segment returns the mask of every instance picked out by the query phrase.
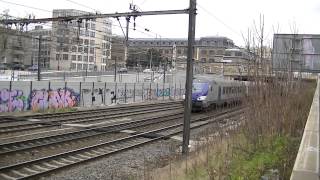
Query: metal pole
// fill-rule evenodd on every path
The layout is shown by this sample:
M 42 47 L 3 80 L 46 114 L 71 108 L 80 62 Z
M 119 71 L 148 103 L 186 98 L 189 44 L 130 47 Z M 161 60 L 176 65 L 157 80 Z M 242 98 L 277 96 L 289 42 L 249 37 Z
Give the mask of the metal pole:
M 152 50 L 151 48 L 150 55 L 150 62 L 149 67 L 150 65 L 150 70 L 152 70 Z
M 126 104 L 127 102 L 127 83 L 125 83 L 125 92 L 124 97 L 125 95 L 124 99 L 126 100 L 124 100 Z
M 185 102 L 184 113 L 184 117 L 183 136 L 182 153 L 186 155 L 188 154 L 188 148 L 190 136 L 190 125 L 192 101 L 191 97 L 192 93 L 192 89 L 193 69 L 193 60 L 195 36 L 195 30 L 196 10 L 196 0 L 190 0 L 189 17 L 189 21 L 188 42 L 188 50 L 187 61 L 186 82 Z
M 127 16 L 126 19 L 126 30 L 125 43 L 125 47 L 124 52 L 125 50 L 125 55 L 124 60 L 126 64 L 128 61 L 128 46 L 129 32 L 130 17 L 131 16 Z
M 38 53 L 38 58 L 37 65 L 38 63 L 37 74 L 37 78 L 39 82 L 41 79 L 41 73 L 40 66 L 41 52 L 41 47 L 42 35 L 40 35 L 39 38 L 39 44 L 38 42 L 39 46 Z
M 166 72 L 167 66 L 167 59 L 164 67 L 163 81 L 164 84 L 165 82 Z
M 117 68 L 117 57 L 115 57 L 114 71 L 114 82 L 116 82 Z
M 133 96 L 133 102 L 135 102 L 136 90 L 136 83 L 134 83 Z

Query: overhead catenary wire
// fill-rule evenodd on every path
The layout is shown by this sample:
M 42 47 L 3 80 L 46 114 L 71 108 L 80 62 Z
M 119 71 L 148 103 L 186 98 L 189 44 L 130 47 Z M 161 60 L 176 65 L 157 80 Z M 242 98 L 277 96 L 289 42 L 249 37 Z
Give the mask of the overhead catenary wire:
M 44 9 L 31 6 L 18 3 L 11 2 L 3 0 L 0 0 L 0 2 L 2 2 L 8 4 L 19 6 L 28 8 L 37 10 L 46 12 L 50 12 L 51 14 L 52 11 Z
M 197 5 L 199 8 L 200 9 L 207 13 L 207 14 L 211 16 L 215 19 L 220 23 L 230 30 L 231 31 L 236 34 L 240 37 L 242 38 L 242 34 L 227 24 L 222 20 L 215 15 L 210 11 L 208 10 L 203 6 L 198 3 L 197 4 Z

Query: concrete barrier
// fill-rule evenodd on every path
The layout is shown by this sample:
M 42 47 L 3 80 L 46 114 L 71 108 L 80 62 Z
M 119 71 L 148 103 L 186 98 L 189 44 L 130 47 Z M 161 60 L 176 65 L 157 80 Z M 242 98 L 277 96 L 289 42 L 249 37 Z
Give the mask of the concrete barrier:
M 0 81 L 0 113 L 9 112 L 15 112 L 32 110 L 33 111 L 42 111 L 50 109 L 97 106 L 106 105 L 110 105 L 115 103 L 120 104 L 139 102 L 160 100 L 177 99 L 182 99 L 182 95 L 184 94 L 184 84 L 160 83 L 125 83 L 97 82 L 90 77 L 86 77 L 86 82 L 68 81 Z
M 307 121 L 305 127 L 303 135 L 299 149 L 294 166 L 291 176 L 290 180 L 319 180 L 319 80 L 318 78 L 317 88 L 314 95 L 313 101 Z

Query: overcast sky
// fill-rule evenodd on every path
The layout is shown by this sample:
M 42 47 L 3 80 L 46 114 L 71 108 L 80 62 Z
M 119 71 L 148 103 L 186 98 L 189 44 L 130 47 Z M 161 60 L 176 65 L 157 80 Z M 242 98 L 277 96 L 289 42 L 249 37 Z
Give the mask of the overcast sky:
M 240 46 L 244 44 L 242 34 L 247 32 L 248 28 L 253 29 L 254 20 L 259 25 L 259 16 L 263 13 L 265 20 L 265 25 L 266 41 L 269 41 L 272 37 L 274 30 L 280 33 L 292 33 L 292 27 L 296 26 L 298 33 L 313 34 L 320 34 L 320 24 L 318 20 L 320 17 L 320 0 L 221 0 L 197 0 L 197 5 L 198 13 L 196 21 L 196 37 L 211 36 L 225 36 L 232 39 L 236 44 Z M 72 0 L 88 7 L 81 6 L 66 0 L 0 0 L 0 11 L 2 14 L 4 10 L 9 9 L 9 14 L 14 16 L 25 17 L 29 14 L 34 14 L 36 18 L 51 17 L 51 9 L 62 9 L 69 8 L 82 10 L 92 12 L 96 9 L 102 13 L 129 12 L 129 3 L 135 3 L 142 11 L 155 10 L 182 9 L 188 8 L 189 0 L 90 0 Z M 188 20 L 188 15 L 164 15 L 158 16 L 138 17 L 136 21 L 138 31 L 129 30 L 129 37 L 152 37 L 173 38 L 187 38 Z M 121 31 L 118 26 L 118 22 L 114 20 L 113 32 L 122 35 Z M 15 3 L 43 9 L 39 10 L 10 4 L 5 2 Z M 141 33 L 145 28 L 150 29 L 150 32 Z M 121 25 L 125 25 L 124 20 Z

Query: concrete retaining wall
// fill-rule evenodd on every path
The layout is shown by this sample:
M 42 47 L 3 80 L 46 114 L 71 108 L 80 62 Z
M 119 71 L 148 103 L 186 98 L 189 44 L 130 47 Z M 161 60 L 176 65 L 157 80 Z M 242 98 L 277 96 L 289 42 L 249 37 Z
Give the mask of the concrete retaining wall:
M 299 149 L 291 176 L 290 180 L 319 180 L 319 123 L 319 80 L 318 78 L 317 88 L 314 96 L 313 101 L 307 121 L 305 127 L 304 132 Z
M 32 110 L 33 111 L 43 111 L 49 109 L 53 109 L 79 107 L 85 107 L 103 105 L 110 105 L 113 103 L 128 103 L 150 101 L 174 99 L 182 99 L 182 95 L 184 94 L 184 84 L 143 83 L 119 83 L 97 82 L 75 82 L 53 81 L 0 81 L 0 113 L 9 112 L 15 112 Z

